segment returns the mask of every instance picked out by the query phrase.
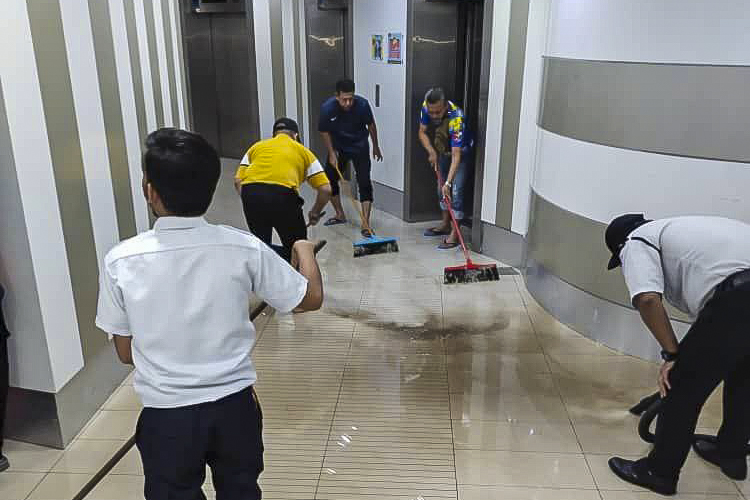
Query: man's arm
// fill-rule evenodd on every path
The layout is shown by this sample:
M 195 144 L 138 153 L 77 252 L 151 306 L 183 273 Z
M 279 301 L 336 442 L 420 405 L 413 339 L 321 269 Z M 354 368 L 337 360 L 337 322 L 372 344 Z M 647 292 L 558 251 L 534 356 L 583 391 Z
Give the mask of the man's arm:
M 661 294 L 653 292 L 648 292 L 637 295 L 632 302 L 639 312 L 644 322 L 663 349 L 668 352 L 674 354 L 678 353 L 679 344 L 673 330 L 666 311 L 663 305 Z M 662 397 L 666 397 L 667 393 L 671 388 L 670 373 L 675 363 L 674 361 L 669 361 L 662 364 L 659 373 L 658 381 L 659 391 Z
M 315 188 L 317 192 L 316 200 L 308 216 L 309 218 L 309 224 L 314 226 L 319 222 L 323 209 L 330 200 L 332 196 L 332 189 L 330 183 L 326 183 Z
M 325 146 L 328 153 L 328 162 L 337 169 L 338 167 L 338 161 L 336 153 L 331 136 L 329 132 L 321 132 L 321 136 L 323 140 Z
M 306 294 L 300 303 L 297 308 L 303 311 L 314 311 L 319 310 L 322 305 L 323 299 L 323 287 L 321 273 L 315 256 L 313 243 L 306 240 L 299 240 L 293 245 L 291 263 L 293 267 L 297 268 L 300 274 L 305 277 L 308 281 Z
M 452 192 L 452 188 L 448 186 L 452 184 L 458 169 L 460 165 L 462 156 L 462 152 L 460 147 L 453 147 L 451 151 L 451 164 L 447 178 L 443 180 L 445 184 L 442 186 L 443 196 L 444 196 L 450 199 Z
M 383 159 L 382 153 L 380 149 L 379 143 L 377 126 L 374 118 L 368 126 L 368 130 L 372 141 L 373 147 L 373 158 L 378 161 L 382 161 Z
M 132 337 L 130 337 L 119 335 L 114 335 L 114 340 L 116 352 L 120 360 L 123 364 L 132 365 L 134 364 L 132 354 Z
M 429 138 L 427 135 L 427 126 L 423 124 L 420 125 L 418 136 L 421 143 L 428 155 L 429 162 L 434 169 L 437 169 L 438 160 L 437 159 L 437 153 L 430 142 Z
M 640 314 L 642 319 L 664 351 L 672 353 L 677 353 L 679 345 L 666 310 L 664 307 L 661 294 L 653 292 L 646 292 L 638 295 L 633 299 L 633 304 Z

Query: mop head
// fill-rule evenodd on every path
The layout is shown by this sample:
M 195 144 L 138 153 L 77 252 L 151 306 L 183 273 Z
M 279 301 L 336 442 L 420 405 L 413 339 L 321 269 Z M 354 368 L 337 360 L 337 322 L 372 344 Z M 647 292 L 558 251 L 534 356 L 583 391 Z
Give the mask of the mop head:
M 474 263 L 455 267 L 447 267 L 444 271 L 444 284 L 467 283 L 472 283 L 490 281 L 499 281 L 500 277 L 496 264 L 478 265 Z
M 358 242 L 354 243 L 353 247 L 354 253 L 354 257 L 359 257 L 377 254 L 397 252 L 399 251 L 398 242 L 396 238 L 390 237 L 374 237 L 370 238 L 367 238 Z

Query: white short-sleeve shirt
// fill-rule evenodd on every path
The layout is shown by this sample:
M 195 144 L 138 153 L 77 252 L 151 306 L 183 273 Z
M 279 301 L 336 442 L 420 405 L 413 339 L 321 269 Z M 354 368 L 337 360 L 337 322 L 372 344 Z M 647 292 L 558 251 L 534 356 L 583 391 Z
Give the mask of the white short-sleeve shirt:
M 249 318 L 249 300 L 252 292 L 279 311 L 289 312 L 299 305 L 306 294 L 308 281 L 272 250 L 251 234 L 232 228 L 208 224 L 203 218 L 163 217 L 157 221 L 154 229 L 123 242 L 108 253 L 100 277 L 100 290 L 96 325 L 112 335 L 131 336 L 135 371 L 134 386 L 145 407 L 173 408 L 218 400 L 253 385 L 258 378 L 249 355 L 256 340 L 256 332 Z
M 750 225 L 739 221 L 720 217 L 691 216 L 656 220 L 648 223 L 633 231 L 620 254 L 623 272 L 632 300 L 641 293 L 652 292 L 663 294 L 664 298 L 678 309 L 695 319 L 711 297 L 717 285 L 733 274 L 750 268 Z

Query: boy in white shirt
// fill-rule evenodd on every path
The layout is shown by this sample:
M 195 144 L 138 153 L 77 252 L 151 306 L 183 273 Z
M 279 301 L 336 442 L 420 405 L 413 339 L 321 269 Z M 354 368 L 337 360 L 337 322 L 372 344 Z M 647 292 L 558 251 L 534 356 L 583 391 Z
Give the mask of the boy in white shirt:
M 221 171 L 219 156 L 209 143 L 197 134 L 175 129 L 161 129 L 148 136 L 144 158 L 143 190 L 149 205 L 158 219 L 153 229 L 123 242 L 108 253 L 101 273 L 97 326 L 114 337 L 117 354 L 124 363 L 135 364 L 134 386 L 144 405 L 137 427 L 136 437 L 145 472 L 145 499 L 150 500 L 202 500 L 206 465 L 210 466 L 218 498 L 233 500 L 261 499 L 261 492 L 257 480 L 263 468 L 262 415 L 253 387 L 257 377 L 249 354 L 255 342 L 255 330 L 249 318 L 249 299 L 252 292 L 281 312 L 319 310 L 323 297 L 322 281 L 311 242 L 302 239 L 293 246 L 292 264 L 299 272 L 253 235 L 233 228 L 208 224 L 203 217 L 211 202 Z

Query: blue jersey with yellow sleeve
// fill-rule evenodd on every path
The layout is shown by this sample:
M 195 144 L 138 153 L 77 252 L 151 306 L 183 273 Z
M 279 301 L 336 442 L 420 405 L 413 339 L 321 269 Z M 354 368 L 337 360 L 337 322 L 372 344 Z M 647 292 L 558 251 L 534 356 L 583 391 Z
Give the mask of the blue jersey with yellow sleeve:
M 443 119 L 439 122 L 433 122 L 428 112 L 428 106 L 425 100 L 422 106 L 420 117 L 420 123 L 432 129 L 434 145 L 440 154 L 446 154 L 450 152 L 450 148 L 456 147 L 461 148 L 463 152 L 468 152 L 473 145 L 473 140 L 470 135 L 462 109 L 449 100 L 447 103 L 448 109 Z

